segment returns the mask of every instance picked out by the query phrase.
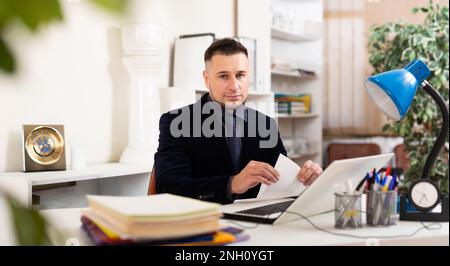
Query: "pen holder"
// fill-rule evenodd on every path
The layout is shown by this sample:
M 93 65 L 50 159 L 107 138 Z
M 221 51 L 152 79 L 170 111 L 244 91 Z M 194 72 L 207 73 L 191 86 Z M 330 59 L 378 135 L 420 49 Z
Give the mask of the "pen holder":
M 377 191 L 367 191 L 366 212 L 366 219 L 368 225 L 377 226 L 383 226 L 394 225 L 396 224 L 397 202 L 397 191 L 389 191 L 385 192 Z
M 361 214 L 361 194 L 347 194 L 335 193 L 335 228 L 355 228 L 362 227 Z

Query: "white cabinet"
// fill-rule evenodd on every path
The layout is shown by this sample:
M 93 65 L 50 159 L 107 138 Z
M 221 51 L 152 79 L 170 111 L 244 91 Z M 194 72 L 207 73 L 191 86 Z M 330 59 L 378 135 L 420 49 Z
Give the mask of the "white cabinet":
M 87 207 L 86 194 L 111 195 L 125 195 L 129 196 L 138 195 L 147 195 L 151 170 L 151 166 L 147 165 L 116 163 L 107 163 L 103 164 L 90 165 L 85 169 L 81 170 L 77 170 L 38 172 L 20 172 L 0 173 L 0 188 L 11 194 L 20 201 L 29 206 L 33 205 L 41 209 L 46 209 L 76 207 Z

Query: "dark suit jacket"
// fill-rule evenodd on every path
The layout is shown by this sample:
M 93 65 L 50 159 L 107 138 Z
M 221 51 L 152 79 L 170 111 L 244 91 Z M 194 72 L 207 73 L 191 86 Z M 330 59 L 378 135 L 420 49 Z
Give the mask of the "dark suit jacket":
M 188 111 L 191 118 L 194 104 L 200 104 L 201 108 L 209 100 L 207 93 L 197 102 L 191 105 L 163 114 L 160 119 L 159 147 L 155 155 L 156 193 L 170 193 L 225 204 L 230 203 L 237 198 L 251 198 L 257 196 L 260 185 L 253 187 L 243 194 L 230 196 L 229 189 L 229 178 L 239 172 L 233 172 L 231 159 L 225 137 L 207 137 L 203 136 L 199 137 L 193 136 L 193 123 L 191 119 L 188 125 L 190 134 L 189 136 L 174 137 L 170 131 L 171 122 L 183 111 Z M 275 126 L 275 147 L 269 148 L 260 148 L 260 141 L 267 141 L 270 137 L 262 137 L 256 129 L 256 137 L 245 134 L 241 141 L 241 160 L 240 171 L 252 160 L 264 162 L 274 166 L 280 153 L 287 155 L 277 130 Z M 253 112 L 264 117 L 259 121 L 265 121 L 267 129 L 270 123 L 276 125 L 273 119 L 248 107 L 248 112 Z M 202 123 L 210 115 L 202 113 L 201 118 Z M 248 132 L 249 120 L 244 123 L 245 132 Z

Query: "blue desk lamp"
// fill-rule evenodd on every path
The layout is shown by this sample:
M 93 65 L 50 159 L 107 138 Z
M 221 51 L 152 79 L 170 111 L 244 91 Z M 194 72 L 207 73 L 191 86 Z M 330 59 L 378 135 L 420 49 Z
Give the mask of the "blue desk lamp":
M 406 114 L 413 100 L 419 86 L 427 92 L 437 104 L 441 111 L 443 120 L 442 129 L 429 155 L 423 168 L 421 179 L 411 184 L 408 193 L 401 195 L 400 208 L 400 220 L 429 221 L 449 221 L 448 214 L 448 195 L 443 195 L 437 185 L 429 179 L 429 175 L 439 153 L 441 149 L 444 145 L 449 135 L 449 113 L 447 105 L 440 95 L 425 79 L 429 77 L 430 71 L 428 67 L 420 60 L 414 60 L 403 68 L 389 71 L 372 76 L 367 79 L 365 83 L 366 90 L 370 98 L 377 107 L 388 117 L 396 121 L 401 120 Z M 406 205 L 407 200 L 413 205 L 416 211 L 412 212 L 407 212 Z M 441 201 L 441 212 L 431 212 Z

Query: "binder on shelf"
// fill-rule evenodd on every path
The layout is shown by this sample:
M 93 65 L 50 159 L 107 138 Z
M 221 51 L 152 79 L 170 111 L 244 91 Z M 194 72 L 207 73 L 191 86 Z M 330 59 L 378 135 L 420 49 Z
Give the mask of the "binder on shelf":
M 276 112 L 282 114 L 307 114 L 311 113 L 311 94 L 298 94 L 296 95 L 292 94 L 276 93 L 275 96 L 276 108 Z

